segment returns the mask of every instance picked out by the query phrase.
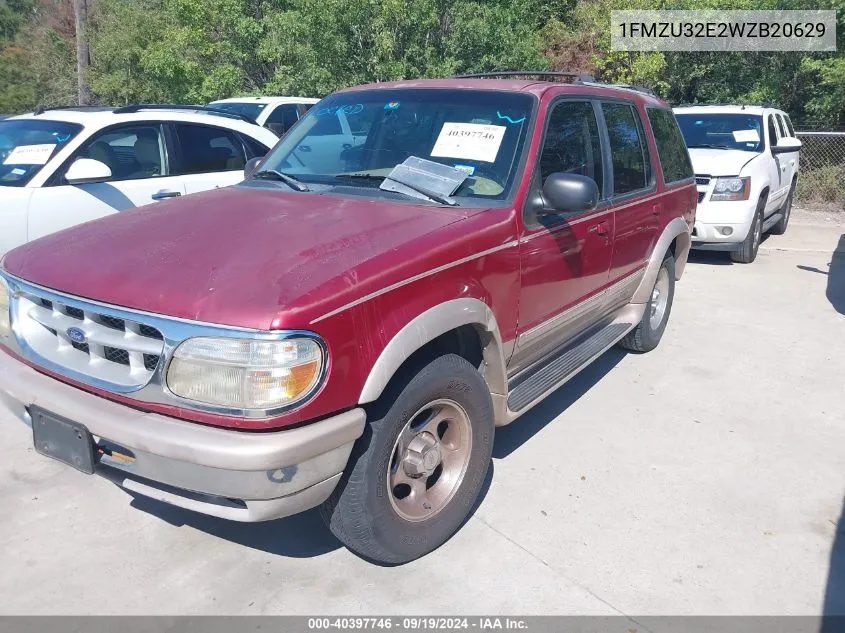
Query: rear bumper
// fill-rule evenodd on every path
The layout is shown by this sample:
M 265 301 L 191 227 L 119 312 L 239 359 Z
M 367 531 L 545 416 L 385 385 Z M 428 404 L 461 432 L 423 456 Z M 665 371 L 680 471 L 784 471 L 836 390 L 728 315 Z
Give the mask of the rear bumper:
M 297 429 L 267 432 L 243 432 L 214 428 L 142 411 L 109 401 L 48 377 L 0 351 L 0 410 L 31 425 L 27 408 L 34 404 L 46 410 L 85 425 L 95 438 L 100 455 L 97 472 L 128 490 L 188 509 L 223 518 L 248 522 L 268 520 L 297 513 L 320 504 L 331 494 L 345 467 L 355 441 L 363 431 L 366 413 L 360 407 Z

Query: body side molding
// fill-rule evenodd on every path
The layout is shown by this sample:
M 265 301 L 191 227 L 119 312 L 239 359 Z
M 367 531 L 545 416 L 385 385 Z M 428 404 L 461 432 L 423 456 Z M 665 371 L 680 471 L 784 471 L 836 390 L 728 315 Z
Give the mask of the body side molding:
M 375 401 L 381 394 L 402 363 L 421 347 L 443 334 L 464 325 L 474 326 L 479 332 L 482 347 L 483 363 L 481 371 L 493 398 L 498 423 L 499 409 L 496 405 L 497 395 L 503 398 L 507 395 L 507 381 L 502 340 L 495 317 L 487 304 L 475 298 L 461 298 L 444 302 L 427 310 L 413 319 L 396 334 L 382 351 L 369 373 L 357 402 L 363 404 Z
M 643 277 L 630 303 L 645 303 L 649 301 L 664 256 L 674 240 L 678 238 L 678 246 L 675 253 L 676 280 L 680 280 L 686 264 L 691 244 L 690 230 L 684 218 L 677 217 L 668 223 L 654 247 Z

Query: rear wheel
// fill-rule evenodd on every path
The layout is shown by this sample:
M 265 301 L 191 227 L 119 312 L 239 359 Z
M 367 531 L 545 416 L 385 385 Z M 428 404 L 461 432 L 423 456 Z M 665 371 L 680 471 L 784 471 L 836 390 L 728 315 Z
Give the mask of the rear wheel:
M 620 346 L 630 351 L 641 352 L 652 351 L 659 343 L 667 324 L 673 301 L 675 280 L 675 261 L 671 252 L 667 252 L 661 265 L 648 303 L 644 314 L 639 324 L 619 342 Z
M 352 551 L 369 560 L 389 564 L 405 563 L 436 549 L 455 533 L 467 518 L 479 494 L 491 460 L 494 427 L 491 398 L 486 384 L 477 370 L 463 358 L 451 354 L 437 358 L 416 372 L 410 372 L 389 388 L 368 414 L 368 426 L 356 445 L 341 481 L 322 509 L 323 516 L 334 535 Z
M 757 206 L 753 221 L 748 233 L 739 250 L 730 253 L 731 261 L 738 263 L 752 263 L 756 258 L 761 240 L 762 234 L 763 213 L 766 201 L 762 197 Z
M 783 235 L 787 229 L 793 201 L 795 186 L 794 183 L 790 190 L 788 196 L 780 212 L 781 212 L 782 216 L 778 222 L 770 229 L 770 233 L 777 235 Z

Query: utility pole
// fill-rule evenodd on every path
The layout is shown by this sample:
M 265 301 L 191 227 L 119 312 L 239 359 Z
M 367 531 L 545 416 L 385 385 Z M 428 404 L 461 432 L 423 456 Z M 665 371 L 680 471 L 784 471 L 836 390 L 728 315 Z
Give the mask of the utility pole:
M 89 105 L 91 102 L 91 92 L 87 77 L 87 73 L 89 65 L 89 49 L 87 28 L 88 18 L 88 0 L 73 0 L 75 23 L 77 66 L 77 72 L 78 94 L 77 100 L 79 105 Z

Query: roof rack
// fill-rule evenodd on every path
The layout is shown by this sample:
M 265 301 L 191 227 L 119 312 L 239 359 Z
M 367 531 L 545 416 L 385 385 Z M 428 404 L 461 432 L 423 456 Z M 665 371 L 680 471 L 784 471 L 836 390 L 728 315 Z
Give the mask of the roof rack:
M 570 79 L 574 83 L 596 82 L 593 76 L 582 72 L 530 71 L 532 70 L 510 70 L 508 71 L 493 71 L 482 73 L 454 75 L 454 78 L 483 78 L 491 79 L 509 77 L 535 77 L 541 80 L 549 80 Z
M 84 110 L 93 109 L 107 111 L 111 109 L 107 106 L 87 105 L 58 105 L 52 106 L 42 105 L 38 105 L 32 113 L 36 116 L 40 115 L 48 111 L 59 110 Z
M 174 104 L 135 104 L 118 107 L 114 109 L 113 113 L 117 114 L 138 112 L 144 110 L 177 110 L 194 111 L 217 115 L 241 120 L 253 124 L 257 123 L 255 120 L 243 114 L 233 112 L 217 108 L 196 105 Z
M 739 106 L 740 108 L 749 107 L 778 108 L 777 104 L 767 101 L 757 103 L 738 102 L 728 103 L 682 103 L 675 107 L 734 107 Z

